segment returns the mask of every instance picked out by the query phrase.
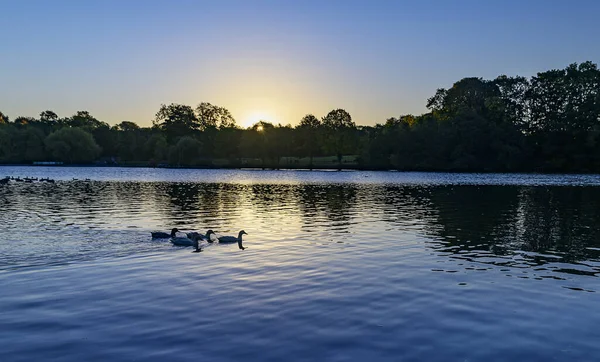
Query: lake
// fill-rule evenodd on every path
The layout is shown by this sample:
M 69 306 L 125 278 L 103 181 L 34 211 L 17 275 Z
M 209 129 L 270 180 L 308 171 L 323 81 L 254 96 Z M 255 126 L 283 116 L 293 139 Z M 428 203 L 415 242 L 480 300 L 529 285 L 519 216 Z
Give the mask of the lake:
M 0 287 L 0 361 L 191 361 L 575 361 L 596 360 L 600 350 L 600 292 L 600 175 L 453 174 L 435 173 L 149 169 L 137 168 L 4 167 L 0 167 L 0 176 L 51 177 L 56 183 L 12 181 L 0 187 Z M 234 245 L 208 244 L 201 253 L 173 245 L 166 239 L 151 239 L 150 231 L 167 231 L 174 227 L 184 230 L 214 230 L 223 235 L 236 235 L 241 228 L 247 232 L 243 252 Z

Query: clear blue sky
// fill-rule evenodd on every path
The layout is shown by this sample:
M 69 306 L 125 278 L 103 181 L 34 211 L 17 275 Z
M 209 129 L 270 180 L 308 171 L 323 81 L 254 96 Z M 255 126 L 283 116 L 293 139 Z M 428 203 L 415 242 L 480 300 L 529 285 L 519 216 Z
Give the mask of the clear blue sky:
M 392 116 L 424 113 L 426 99 L 440 87 L 448 87 L 463 77 L 474 76 L 492 79 L 501 74 L 530 76 L 538 72 L 588 60 L 600 63 L 600 0 L 556 0 L 453 0 L 372 1 L 282 0 L 277 1 L 227 0 L 202 1 L 82 0 L 66 1 L 0 0 L 2 27 L 0 34 L 0 110 L 13 119 L 18 115 L 35 116 L 47 108 L 63 116 L 70 116 L 78 110 L 85 110 L 111 125 L 127 119 L 147 127 L 162 103 L 181 103 L 194 106 L 203 100 L 229 108 L 242 127 L 263 117 L 269 121 L 296 124 L 305 113 L 312 113 L 320 117 L 336 107 L 348 110 L 358 124 L 374 124 Z

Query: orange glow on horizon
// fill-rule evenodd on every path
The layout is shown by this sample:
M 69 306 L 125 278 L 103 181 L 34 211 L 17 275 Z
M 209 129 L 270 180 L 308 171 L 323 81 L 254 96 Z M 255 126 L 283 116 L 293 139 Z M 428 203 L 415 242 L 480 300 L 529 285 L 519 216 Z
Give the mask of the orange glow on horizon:
M 270 123 L 277 124 L 278 122 L 272 112 L 261 110 L 257 110 L 255 111 L 250 111 L 243 115 L 240 119 L 239 125 L 244 128 L 252 127 L 252 126 L 260 121 L 268 122 Z

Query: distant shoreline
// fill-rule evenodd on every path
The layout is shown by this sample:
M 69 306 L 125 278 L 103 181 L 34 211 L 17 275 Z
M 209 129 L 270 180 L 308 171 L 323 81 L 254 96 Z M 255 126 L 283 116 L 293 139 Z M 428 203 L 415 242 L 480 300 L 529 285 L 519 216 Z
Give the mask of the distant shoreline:
M 494 79 L 467 77 L 456 82 L 449 88 L 439 88 L 433 96 L 427 99 L 427 112 L 420 115 L 403 114 L 372 125 L 357 125 L 348 111 L 342 108 L 333 109 L 321 118 L 307 113 L 296 126 L 275 124 L 262 120 L 247 128 L 240 128 L 227 108 L 200 101 L 196 108 L 185 104 L 161 104 L 150 127 L 142 127 L 131 121 L 124 121 L 112 126 L 82 109 L 69 117 L 62 117 L 50 110 L 42 111 L 37 118 L 20 116 L 12 120 L 0 112 L 0 162 L 10 164 L 67 164 L 75 166 L 117 167 L 150 167 L 208 169 L 347 169 L 356 170 L 473 173 L 591 174 L 600 173 L 600 70 L 597 64 L 588 61 L 581 63 L 573 63 L 562 69 L 551 69 L 530 77 L 500 75 Z
M 524 170 L 520 171 L 508 171 L 504 172 L 480 170 L 407 170 L 361 167 L 342 167 L 341 169 L 329 167 L 313 167 L 312 169 L 304 167 L 243 167 L 233 166 L 229 167 L 225 166 L 183 166 L 165 165 L 155 166 L 136 164 L 73 164 L 51 165 L 17 164 L 0 164 L 0 167 L 39 167 L 66 168 L 70 167 L 81 168 L 144 168 L 167 169 L 213 170 L 240 170 L 263 171 L 320 171 L 335 172 L 362 171 L 385 172 L 444 173 L 467 174 L 477 173 L 484 174 L 520 174 L 543 175 L 577 175 L 575 174 L 589 175 L 600 174 L 600 173 L 579 171 L 580 172 L 544 172 L 528 171 Z

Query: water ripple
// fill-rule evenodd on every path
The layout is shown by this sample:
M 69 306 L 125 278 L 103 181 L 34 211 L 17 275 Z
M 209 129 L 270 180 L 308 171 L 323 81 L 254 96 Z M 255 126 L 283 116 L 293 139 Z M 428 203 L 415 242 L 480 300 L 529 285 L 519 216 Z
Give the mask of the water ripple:
M 0 168 L 14 176 L 48 176 L 63 180 L 56 183 L 10 183 L 0 188 L 0 282 L 5 292 L 0 300 L 2 319 L 0 361 L 56 360 L 185 360 L 336 361 L 385 360 L 428 361 L 501 360 L 591 360 L 598 352 L 596 326 L 599 321 L 597 276 L 600 271 L 600 190 L 597 176 L 467 175 L 399 173 L 336 173 L 174 170 L 34 168 Z M 164 240 L 150 240 L 150 231 L 174 228 L 205 231 L 210 228 L 222 234 L 233 234 L 244 228 L 248 233 L 245 252 L 232 245 L 208 245 L 203 253 L 191 253 L 190 248 L 176 247 Z M 94 181 L 71 181 L 73 177 Z

